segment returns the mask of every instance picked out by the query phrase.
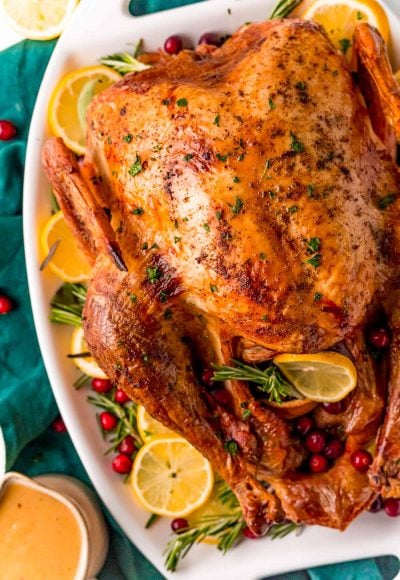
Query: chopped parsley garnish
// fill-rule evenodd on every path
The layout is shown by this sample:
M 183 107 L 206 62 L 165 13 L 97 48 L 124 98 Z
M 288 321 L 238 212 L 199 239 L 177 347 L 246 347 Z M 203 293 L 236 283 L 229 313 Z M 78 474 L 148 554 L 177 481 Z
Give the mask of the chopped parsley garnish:
M 274 199 L 276 196 L 275 192 L 271 190 L 269 191 L 268 192 L 270 199 Z
M 129 133 L 130 134 L 128 134 L 123 137 L 123 141 L 127 143 L 131 143 L 132 139 L 133 139 L 133 135 Z
M 162 102 L 162 104 L 166 106 L 170 104 L 170 100 L 168 99 L 163 99 Z
M 357 12 L 357 20 L 361 20 L 363 19 L 363 15 L 362 12 L 358 11 Z
M 274 110 L 276 107 L 276 105 L 271 97 L 269 99 L 269 107 L 270 111 Z
M 380 209 L 386 209 L 389 205 L 393 204 L 396 198 L 395 194 L 392 193 L 380 199 L 378 203 Z
M 135 303 L 137 302 L 137 296 L 134 294 L 129 294 L 129 297 L 132 302 Z
M 217 159 L 218 159 L 223 162 L 226 162 L 229 156 L 229 153 L 225 154 L 225 155 L 218 153 L 216 155 Z
M 150 250 L 157 249 L 159 249 L 159 247 L 157 243 L 153 243 L 153 244 L 150 248 Z
M 184 156 L 183 159 L 185 161 L 189 161 L 195 156 L 192 154 L 188 154 Z
M 142 248 L 141 249 L 145 251 L 146 250 L 148 250 L 148 244 L 149 243 L 145 242 L 142 244 Z
M 240 182 L 240 178 L 237 176 L 236 175 L 233 179 L 233 183 L 238 183 Z
M 179 98 L 176 103 L 178 107 L 187 107 L 188 105 L 188 100 L 185 98 Z
M 245 422 L 252 414 L 251 411 L 249 409 L 245 409 L 242 414 L 242 418 Z
M 140 207 L 138 207 L 134 209 L 131 212 L 132 214 L 137 215 L 142 215 L 144 213 L 144 209 Z
M 220 221 L 222 220 L 222 211 L 220 210 L 218 211 L 217 211 L 215 215 L 216 215 L 217 220 Z
M 219 127 L 220 125 L 220 116 L 218 113 L 215 118 L 213 124 Z
M 288 212 L 289 214 L 293 214 L 297 212 L 299 208 L 298 207 L 297 205 L 293 205 L 288 208 Z
M 229 205 L 230 208 L 232 212 L 236 215 L 238 215 L 241 211 L 244 205 L 243 201 L 237 196 L 236 196 L 234 205 Z
M 315 292 L 314 295 L 314 300 L 315 302 L 319 302 L 322 298 L 323 297 L 322 293 L 318 292 Z
M 214 293 L 218 291 L 218 287 L 216 285 L 210 284 L 210 289 L 212 293 Z
M 149 355 L 147 353 L 143 353 L 142 355 L 142 359 L 146 364 L 149 360 Z
M 238 445 L 236 441 L 232 439 L 233 440 L 226 441 L 224 445 L 225 450 L 231 455 L 235 456 L 238 452 Z
M 174 239 L 174 243 L 176 243 L 180 242 L 182 238 L 177 236 L 175 236 Z
M 137 175 L 142 172 L 143 168 L 143 166 L 141 162 L 141 159 L 139 155 L 136 155 L 136 157 L 135 161 L 130 167 L 128 173 L 133 177 Z
M 153 284 L 162 277 L 162 274 L 158 267 L 147 267 L 146 269 L 147 277 L 148 281 L 152 284 Z
M 333 77 L 337 77 L 339 73 L 337 69 L 336 69 L 332 71 L 332 75 Z
M 320 254 L 316 254 L 310 258 L 307 261 L 306 259 L 306 263 L 311 265 L 315 268 L 318 268 L 320 265 L 321 260 L 321 256 Z
M 341 52 L 345 55 L 352 44 L 350 40 L 346 38 L 344 38 L 339 40 L 340 48 Z
M 314 237 L 307 240 L 305 240 L 307 247 L 307 252 L 310 253 L 315 253 L 319 251 L 321 245 L 321 241 L 319 237 Z
M 203 223 L 203 227 L 206 232 L 209 233 L 210 231 L 210 227 L 208 223 Z
M 300 81 L 295 84 L 295 87 L 300 90 L 305 90 L 307 86 L 305 82 Z
M 269 318 L 270 317 L 266 314 L 264 314 L 261 318 L 262 321 L 267 321 Z
M 315 190 L 315 185 L 313 184 L 308 184 L 307 189 L 307 196 L 312 198 Z
M 296 153 L 300 153 L 304 151 L 304 145 L 297 137 L 293 132 L 290 132 L 291 142 L 291 149 Z
M 267 257 L 265 253 L 263 252 L 262 251 L 259 255 L 259 258 L 264 261 L 264 259 L 265 261 Z
M 162 303 L 168 302 L 167 301 L 168 296 L 167 293 L 165 291 L 161 291 L 159 295 L 159 298 Z

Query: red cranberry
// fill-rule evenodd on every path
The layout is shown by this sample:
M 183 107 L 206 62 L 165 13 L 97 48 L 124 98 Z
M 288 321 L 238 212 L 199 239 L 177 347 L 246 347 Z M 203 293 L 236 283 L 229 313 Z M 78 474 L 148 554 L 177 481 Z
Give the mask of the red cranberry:
M 328 466 L 328 461 L 326 457 L 322 455 L 318 454 L 314 454 L 310 457 L 309 462 L 309 466 L 312 472 L 319 473 L 326 471 L 326 470 Z
M 343 446 L 340 440 L 338 439 L 334 439 L 327 444 L 324 450 L 324 454 L 328 459 L 335 460 L 339 458 L 342 455 L 343 451 Z
M 164 49 L 166 53 L 171 55 L 175 55 L 182 51 L 183 47 L 183 45 L 181 37 L 177 35 L 173 35 L 169 37 L 165 41 L 164 45 Z
M 14 124 L 7 120 L 0 120 L 0 141 L 5 141 L 10 140 L 15 137 L 17 132 L 15 127 Z
M 314 428 L 315 424 L 313 419 L 309 416 L 301 416 L 296 422 L 296 429 L 299 433 L 300 435 L 304 437 L 309 434 L 312 429 Z
M 340 414 L 343 410 L 343 405 L 342 401 L 337 401 L 339 402 L 324 403 L 323 405 L 323 409 L 328 413 L 332 415 L 336 415 Z
M 13 304 L 10 298 L 4 295 L 0 295 L 0 315 L 4 315 L 9 313 L 13 308 Z
M 218 389 L 213 392 L 213 396 L 216 400 L 216 401 L 222 405 L 226 406 L 230 404 L 231 402 L 231 397 L 229 393 L 226 389 Z
M 95 378 L 91 380 L 91 385 L 93 390 L 99 393 L 105 393 L 111 390 L 112 386 L 111 380 L 107 379 Z
M 117 390 L 115 393 L 115 401 L 119 403 L 120 404 L 124 404 L 131 400 L 130 399 L 128 395 L 121 389 L 117 389 Z
M 248 538 L 251 539 L 257 539 L 261 536 L 258 536 L 253 532 L 246 526 L 243 530 L 243 535 Z
M 326 444 L 326 437 L 324 433 L 320 431 L 312 431 L 307 437 L 305 443 L 307 449 L 313 453 L 319 453 L 325 448 Z
M 391 517 L 398 517 L 400 514 L 400 499 L 394 498 L 389 498 L 384 501 L 384 509 L 386 514 Z
M 108 431 L 114 430 L 118 423 L 118 420 L 116 416 L 108 412 L 102 412 L 100 415 L 100 423 L 103 430 Z
M 368 335 L 368 339 L 370 343 L 374 346 L 379 349 L 386 348 L 390 343 L 390 338 L 387 330 L 383 328 L 378 328 L 370 331 Z
M 382 510 L 384 506 L 384 504 L 383 500 L 381 496 L 378 496 L 375 500 L 371 505 L 368 510 L 368 511 L 372 513 L 376 513 Z
M 367 450 L 360 449 L 354 452 L 353 452 L 350 458 L 351 463 L 354 468 L 362 473 L 366 473 L 373 460 L 372 456 Z
M 58 416 L 52 423 L 52 428 L 54 432 L 60 433 L 67 432 L 67 429 L 65 424 L 64 421 L 61 416 Z
M 171 528 L 173 532 L 177 534 L 181 533 L 186 530 L 189 526 L 189 524 L 187 520 L 183 518 L 175 518 L 171 523 Z
M 112 463 L 112 467 L 114 471 L 120 474 L 127 474 L 131 472 L 133 462 L 132 461 L 128 456 L 123 454 L 118 454 L 114 459 Z
M 137 449 L 134 438 L 132 436 L 128 435 L 123 439 L 118 447 L 118 450 L 123 454 L 130 456 L 134 453 Z
M 209 368 L 205 369 L 204 370 L 202 374 L 202 380 L 204 384 L 208 386 L 212 386 L 213 385 L 213 381 L 214 371 L 211 369 L 207 369 Z
M 203 34 L 200 38 L 198 42 L 199 45 L 205 44 L 218 47 L 222 44 L 221 40 L 221 36 L 219 34 L 211 32 L 208 32 Z

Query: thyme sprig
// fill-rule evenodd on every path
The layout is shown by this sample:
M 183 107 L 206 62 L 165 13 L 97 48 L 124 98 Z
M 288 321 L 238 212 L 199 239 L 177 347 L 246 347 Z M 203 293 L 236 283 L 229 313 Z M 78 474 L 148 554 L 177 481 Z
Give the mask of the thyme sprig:
M 87 289 L 85 285 L 74 283 L 65 283 L 58 289 L 51 302 L 51 308 L 49 318 L 51 322 L 71 325 L 79 327 L 82 325 L 82 313 L 87 293 Z
M 138 60 L 137 57 L 140 53 L 142 45 L 142 40 L 139 40 L 134 47 L 133 54 L 126 52 L 117 53 L 106 56 L 99 59 L 100 63 L 119 72 L 119 73 L 123 75 L 134 72 L 139 72 L 152 67 Z
M 271 364 L 264 370 L 247 365 L 239 361 L 232 359 L 232 362 L 237 366 L 219 365 L 212 365 L 215 370 L 212 380 L 215 381 L 238 380 L 248 381 L 256 384 L 259 391 L 268 395 L 268 400 L 275 403 L 281 404 L 283 399 L 290 398 L 300 399 L 305 398 L 288 382 L 287 382 L 275 365 Z
M 270 16 L 270 19 L 274 19 L 285 18 L 290 15 L 293 10 L 301 4 L 302 0 L 280 0 L 275 7 Z
M 129 435 L 133 437 L 138 450 L 144 443 L 139 433 L 137 426 L 137 409 L 138 405 L 131 400 L 123 405 L 117 403 L 114 399 L 114 389 L 108 393 L 89 395 L 87 401 L 98 408 L 111 413 L 118 418 L 118 423 L 115 430 L 109 435 L 108 431 L 105 435 L 108 441 L 111 445 L 105 454 L 115 451 L 125 437 Z

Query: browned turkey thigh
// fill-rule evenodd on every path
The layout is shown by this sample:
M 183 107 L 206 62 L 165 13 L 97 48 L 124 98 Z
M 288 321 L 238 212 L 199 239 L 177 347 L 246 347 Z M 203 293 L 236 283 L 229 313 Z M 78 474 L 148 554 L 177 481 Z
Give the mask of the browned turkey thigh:
M 58 139 L 48 140 L 43 152 L 44 167 L 60 204 L 84 251 L 95 266 L 84 312 L 85 335 L 91 351 L 108 376 L 160 421 L 183 435 L 206 456 L 237 493 L 249 527 L 257 533 L 283 513 L 292 520 L 343 528 L 372 501 L 378 489 L 398 489 L 398 473 L 393 467 L 400 458 L 395 424 L 400 415 L 397 340 L 393 348 L 389 408 L 371 477 L 375 489 L 371 489 L 367 476 L 355 472 L 348 461 L 353 450 L 374 438 L 383 413 L 385 391 L 364 344 L 363 329 L 385 295 L 385 306 L 396 338 L 398 301 L 393 293 L 400 256 L 399 219 L 400 177 L 392 158 L 398 95 L 387 102 L 378 89 L 395 82 L 385 60 L 383 43 L 377 33 L 365 25 L 356 37 L 362 84 L 368 88 L 368 104 L 377 100 L 382 104 L 381 116 L 371 117 L 344 60 L 317 25 L 299 20 L 264 22 L 243 27 L 219 49 L 196 52 L 187 51 L 144 72 L 128 76 L 93 99 L 88 112 L 88 152 L 81 167 Z M 313 352 L 331 348 L 340 341 L 354 359 L 360 379 L 345 412 L 334 419 L 347 437 L 345 454 L 327 474 L 308 476 L 297 471 L 305 456 L 289 423 L 271 408 L 253 397 L 247 384 L 232 381 L 228 387 L 233 404 L 221 407 L 200 382 L 196 369 L 240 355 L 253 363 L 270 359 L 274 352 Z M 233 455 L 226 444 L 234 439 L 239 451 Z M 321 409 L 314 414 L 319 422 L 328 421 Z M 242 418 L 243 405 L 252 412 L 246 422 Z M 372 59 L 379 47 L 380 58 Z

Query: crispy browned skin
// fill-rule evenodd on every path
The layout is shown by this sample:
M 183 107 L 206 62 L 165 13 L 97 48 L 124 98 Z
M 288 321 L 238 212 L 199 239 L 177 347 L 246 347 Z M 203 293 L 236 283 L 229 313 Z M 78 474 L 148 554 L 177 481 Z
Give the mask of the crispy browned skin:
M 317 25 L 299 20 L 266 22 L 241 28 L 221 49 L 184 52 L 172 59 L 162 60 L 152 69 L 126 78 L 97 96 L 88 112 L 88 154 L 80 168 L 59 140 L 49 140 L 43 151 L 44 165 L 58 199 L 84 250 L 96 264 L 84 312 L 84 328 L 89 347 L 107 375 L 159 420 L 188 439 L 210 460 L 238 495 L 249 527 L 258 534 L 283 511 L 290 519 L 342 529 L 371 502 L 377 492 L 370 487 L 367 476 L 356 473 L 349 463 L 350 452 L 374 438 L 383 412 L 385 392 L 363 343 L 362 330 L 371 312 L 395 282 L 400 255 L 400 241 L 398 232 L 400 180 L 398 170 L 384 149 L 391 150 L 369 113 L 344 61 Z M 340 425 L 347 436 L 346 453 L 328 473 L 315 476 L 294 473 L 305 457 L 287 422 L 253 397 L 247 384 L 232 381 L 228 386 L 233 403 L 226 408 L 220 407 L 200 382 L 195 370 L 215 362 L 228 362 L 232 354 L 256 363 L 271 358 L 274 352 L 313 352 L 333 347 L 339 341 L 355 361 L 360 379 L 343 415 L 333 418 L 317 410 L 317 422 Z M 393 465 L 399 458 L 397 422 L 400 410 L 397 341 L 392 356 L 391 401 L 373 469 L 375 489 L 392 487 Z M 384 59 L 374 61 L 363 56 L 361 73 L 372 99 L 378 99 L 376 73 Z M 378 35 L 368 27 L 357 38 L 357 51 L 374 42 L 381 47 Z M 387 309 L 392 319 L 393 333 L 397 336 L 396 299 Z M 232 439 L 238 443 L 238 453 L 231 456 L 224 445 Z M 320 248 L 312 252 L 308 243 L 311 238 L 320 238 Z M 111 212 L 113 229 L 107 224 L 103 207 Z M 246 422 L 242 420 L 243 407 L 253 413 Z M 273 495 L 256 478 L 273 485 Z

